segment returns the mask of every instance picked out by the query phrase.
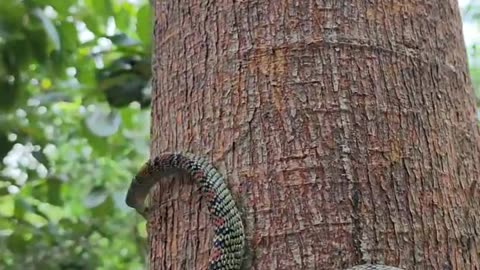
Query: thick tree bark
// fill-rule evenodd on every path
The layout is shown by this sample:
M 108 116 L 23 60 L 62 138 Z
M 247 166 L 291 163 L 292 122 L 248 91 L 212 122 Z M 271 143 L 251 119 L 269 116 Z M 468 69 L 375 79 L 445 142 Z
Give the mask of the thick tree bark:
M 233 192 L 244 205 L 246 221 L 254 269 L 338 269 L 366 262 L 379 262 L 408 269 L 479 269 L 480 236 L 478 185 L 480 162 L 480 140 L 470 82 L 468 78 L 457 0 L 379 0 L 375 1 L 249 0 L 192 1 L 156 0 L 156 41 L 154 71 L 155 77 L 152 119 L 152 155 L 179 150 L 187 150 L 208 157 L 228 179 Z M 207 265 L 212 233 L 205 206 L 192 185 L 182 181 L 162 185 L 154 191 L 153 204 L 157 207 L 149 223 L 152 269 L 200 269 Z

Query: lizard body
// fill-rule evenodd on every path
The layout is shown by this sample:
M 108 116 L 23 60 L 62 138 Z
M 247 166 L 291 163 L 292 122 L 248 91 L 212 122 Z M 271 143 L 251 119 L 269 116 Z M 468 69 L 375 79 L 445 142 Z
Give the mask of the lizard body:
M 208 270 L 237 270 L 241 269 L 244 257 L 245 245 L 245 234 L 240 212 L 226 184 L 225 180 L 219 172 L 205 159 L 189 153 L 174 153 L 172 154 L 164 154 L 154 158 L 145 163 L 133 179 L 128 190 L 126 198 L 126 204 L 134 209 L 146 219 L 148 216 L 148 210 L 145 206 L 145 199 L 154 185 L 158 182 L 160 178 L 170 176 L 181 171 L 188 173 L 199 186 L 201 194 L 208 200 L 208 208 L 214 228 L 214 238 Z M 376 264 L 365 264 L 351 267 L 345 270 L 402 270 L 400 268 Z
M 153 158 L 144 165 L 137 174 L 132 181 L 126 197 L 126 204 L 131 207 L 136 209 L 138 213 L 146 218 L 148 214 L 148 210 L 144 204 L 145 199 L 153 185 L 161 178 L 183 171 L 189 174 L 192 178 L 199 186 L 202 196 L 208 200 L 208 208 L 214 228 L 214 236 L 212 249 L 210 254 L 209 270 L 235 270 L 240 269 L 244 255 L 245 236 L 244 229 L 240 213 L 222 175 L 205 159 L 188 153 L 175 153 L 173 154 L 166 154 Z

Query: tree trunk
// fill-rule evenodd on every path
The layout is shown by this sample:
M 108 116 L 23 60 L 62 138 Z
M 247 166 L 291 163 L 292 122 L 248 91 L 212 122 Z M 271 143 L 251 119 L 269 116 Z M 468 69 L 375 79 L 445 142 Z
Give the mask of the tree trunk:
M 383 263 L 408 269 L 479 269 L 480 234 L 478 189 L 480 141 L 473 96 L 468 74 L 457 0 L 394 1 L 266 0 L 198 1 L 156 0 L 154 83 L 152 121 L 152 155 L 175 151 L 189 151 L 208 158 L 228 180 L 233 193 L 244 209 L 252 269 L 341 269 L 366 262 Z M 204 202 L 188 179 L 174 182 L 166 181 L 156 188 L 152 196 L 155 209 L 148 226 L 151 249 L 151 269 L 206 269 L 213 233 Z

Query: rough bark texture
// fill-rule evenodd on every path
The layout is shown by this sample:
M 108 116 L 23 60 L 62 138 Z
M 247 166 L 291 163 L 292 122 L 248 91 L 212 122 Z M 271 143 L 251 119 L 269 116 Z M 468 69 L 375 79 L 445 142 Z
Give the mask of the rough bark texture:
M 206 156 L 226 175 L 234 194 L 243 202 L 253 259 L 253 269 L 338 269 L 366 262 L 380 262 L 409 269 L 479 269 L 480 229 L 480 209 L 477 184 L 480 172 L 480 143 L 467 69 L 461 29 L 461 21 L 456 0 L 378 0 L 374 1 L 292 0 L 156 0 L 156 11 L 152 148 L 153 155 L 168 151 L 186 150 Z M 152 269 L 201 269 L 207 265 L 212 233 L 206 210 L 194 188 L 185 181 L 163 184 L 154 191 L 153 202 L 157 208 L 149 224 Z

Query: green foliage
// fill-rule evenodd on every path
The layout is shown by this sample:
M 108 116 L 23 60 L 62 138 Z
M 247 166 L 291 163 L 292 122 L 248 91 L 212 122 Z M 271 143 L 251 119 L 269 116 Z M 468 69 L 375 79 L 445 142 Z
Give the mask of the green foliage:
M 140 218 L 124 204 L 124 198 L 132 173 L 147 156 L 148 150 L 149 112 L 141 109 L 149 106 L 148 89 L 150 76 L 151 10 L 147 1 L 137 4 L 125 1 L 97 0 L 2 0 L 0 7 L 0 155 L 4 162 L 0 167 L 0 269 L 145 269 L 145 232 Z
M 470 73 L 473 85 L 477 99 L 477 107 L 480 107 L 480 47 L 479 40 L 473 40 L 472 43 L 467 43 L 467 52 L 469 61 L 469 65 Z M 475 1 L 470 1 L 468 5 L 462 10 L 462 16 L 465 23 L 469 25 L 474 25 L 474 27 L 468 27 L 464 33 L 469 41 L 470 39 L 470 35 L 476 35 L 471 31 L 476 31 L 477 35 L 475 36 L 480 36 L 479 31 L 480 33 L 480 3 Z

